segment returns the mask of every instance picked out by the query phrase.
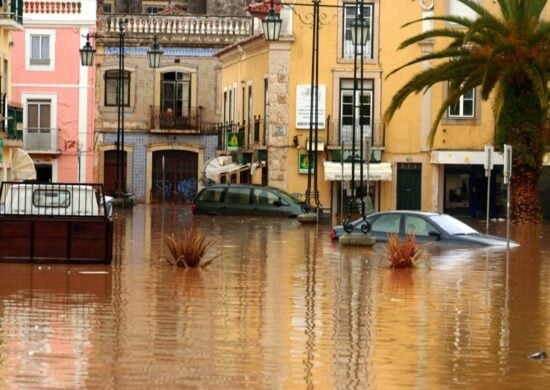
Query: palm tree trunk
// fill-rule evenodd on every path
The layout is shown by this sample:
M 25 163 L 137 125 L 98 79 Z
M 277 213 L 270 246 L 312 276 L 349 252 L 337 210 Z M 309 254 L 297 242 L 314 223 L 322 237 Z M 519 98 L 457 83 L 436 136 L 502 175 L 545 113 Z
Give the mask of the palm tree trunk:
M 511 144 L 513 155 L 511 186 L 511 220 L 515 223 L 538 224 L 542 223 L 542 212 L 538 190 L 538 183 L 542 168 L 542 160 L 544 152 L 543 137 L 543 132 L 545 117 L 545 112 L 541 107 L 533 88 L 526 78 L 516 78 L 506 83 L 503 90 L 504 102 L 498 124 L 496 138 L 496 145 Z

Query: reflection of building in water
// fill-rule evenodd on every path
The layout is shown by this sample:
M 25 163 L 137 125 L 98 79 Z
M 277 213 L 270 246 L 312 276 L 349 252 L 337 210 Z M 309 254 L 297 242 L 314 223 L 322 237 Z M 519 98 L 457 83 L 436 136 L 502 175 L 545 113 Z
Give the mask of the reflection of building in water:
M 110 325 L 98 319 L 98 311 L 111 301 L 111 274 L 109 266 L 70 266 L 62 265 L 32 266 L 17 264 L 0 264 L 0 275 L 10 275 L 9 279 L 4 277 L 0 286 L 0 315 L 2 326 L 0 349 L 2 360 L 3 372 L 0 376 L 3 384 L 10 383 L 16 387 L 25 383 L 38 387 L 63 388 L 83 388 L 87 386 L 88 372 L 94 344 L 92 340 L 95 334 L 103 334 L 106 330 L 101 326 Z M 31 377 L 36 375 L 48 382 L 32 382 Z

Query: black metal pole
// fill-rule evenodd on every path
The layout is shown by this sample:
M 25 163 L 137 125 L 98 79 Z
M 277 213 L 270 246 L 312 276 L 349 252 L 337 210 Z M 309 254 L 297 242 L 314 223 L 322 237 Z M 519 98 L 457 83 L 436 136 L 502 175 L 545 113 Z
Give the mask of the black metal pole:
M 125 84 L 126 78 L 124 77 L 125 67 L 125 23 L 123 23 L 124 27 L 121 31 L 121 40 L 120 63 L 121 73 L 120 71 L 121 79 L 121 114 L 121 134 L 120 157 L 120 163 L 121 191 L 123 197 L 125 196 L 127 191 L 126 186 L 126 172 L 125 165 L 126 159 L 124 158 L 125 154 L 124 150 L 125 140 L 125 98 L 126 100 L 125 93 L 126 88 Z M 128 97 L 129 100 L 129 94 Z
M 122 198 L 126 192 L 126 185 L 124 167 L 124 160 L 123 156 L 124 152 L 124 116 L 125 94 L 124 62 L 125 38 L 125 19 L 119 19 L 119 39 L 118 62 L 117 85 L 116 91 L 117 111 L 117 127 L 116 150 L 116 164 L 115 187 L 114 192 L 116 198 Z
M 317 182 L 317 152 L 318 130 L 318 81 L 319 55 L 318 51 L 319 47 L 319 12 L 320 0 L 313 0 L 313 22 L 311 68 L 310 93 L 310 113 L 308 145 L 308 174 L 306 196 L 306 204 L 309 208 L 311 204 L 311 189 L 313 180 L 314 192 L 315 207 L 319 207 L 319 198 Z M 312 145 L 315 141 L 315 146 Z
M 365 194 L 364 175 L 364 165 L 365 161 L 364 144 L 364 128 L 363 97 L 363 85 L 364 73 L 363 68 L 364 58 L 364 48 L 363 37 L 364 31 L 362 27 L 361 32 L 359 54 L 360 59 L 359 62 L 360 66 L 359 89 L 359 103 L 358 105 L 359 109 L 360 145 L 360 181 L 361 203 L 361 214 L 364 218 L 366 213 L 365 210 L 365 196 L 369 194 Z M 363 15 L 363 0 L 361 0 L 359 4 L 359 13 L 356 12 L 356 18 L 359 18 L 362 23 Z

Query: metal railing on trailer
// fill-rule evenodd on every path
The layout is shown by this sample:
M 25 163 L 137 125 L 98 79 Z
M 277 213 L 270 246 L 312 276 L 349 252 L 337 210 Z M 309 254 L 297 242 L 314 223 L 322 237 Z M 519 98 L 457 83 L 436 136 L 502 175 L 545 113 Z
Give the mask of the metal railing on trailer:
M 111 213 L 111 208 L 102 185 L 97 183 L 51 183 L 29 182 L 8 182 L 1 182 L 0 191 L 0 215 L 54 216 L 68 217 L 73 216 L 102 216 L 108 218 Z

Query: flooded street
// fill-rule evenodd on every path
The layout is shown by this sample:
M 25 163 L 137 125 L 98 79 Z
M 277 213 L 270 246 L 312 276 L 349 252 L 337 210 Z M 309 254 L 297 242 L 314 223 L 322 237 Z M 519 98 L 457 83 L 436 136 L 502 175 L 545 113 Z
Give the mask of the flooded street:
M 133 210 L 117 210 L 115 217 L 115 259 L 111 265 L 50 265 L 0 264 L 0 388 L 34 389 L 113 388 L 250 388 L 254 389 L 335 388 L 339 389 L 444 388 L 535 388 L 545 386 L 550 378 L 550 360 L 533 360 L 527 356 L 540 351 L 550 352 L 550 225 L 529 229 L 511 229 L 512 238 L 521 242 L 521 246 L 510 251 L 480 250 L 426 251 L 428 259 L 413 270 L 388 270 L 381 243 L 373 249 L 341 246 L 329 240 L 330 225 L 301 225 L 294 219 L 193 216 L 189 207 L 136 205 Z M 220 255 L 208 268 L 187 270 L 170 267 L 166 261 L 170 254 L 163 238 L 193 225 L 215 242 L 207 257 Z M 505 235 L 505 222 L 492 222 L 490 231 Z M 476 227 L 484 231 L 484 220 Z

